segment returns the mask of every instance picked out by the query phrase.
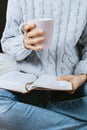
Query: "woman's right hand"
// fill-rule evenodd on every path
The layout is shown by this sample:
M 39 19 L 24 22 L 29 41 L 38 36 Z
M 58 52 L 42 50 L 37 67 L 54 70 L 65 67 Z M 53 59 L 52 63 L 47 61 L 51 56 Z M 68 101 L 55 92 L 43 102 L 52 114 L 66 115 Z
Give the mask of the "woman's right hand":
M 44 31 L 41 29 L 35 27 L 37 26 L 33 23 L 29 24 L 26 24 L 24 28 L 24 33 L 25 37 L 24 35 L 24 40 L 23 40 L 25 48 L 33 50 L 42 50 L 43 48 L 41 45 L 41 44 L 45 39 L 44 35 Z

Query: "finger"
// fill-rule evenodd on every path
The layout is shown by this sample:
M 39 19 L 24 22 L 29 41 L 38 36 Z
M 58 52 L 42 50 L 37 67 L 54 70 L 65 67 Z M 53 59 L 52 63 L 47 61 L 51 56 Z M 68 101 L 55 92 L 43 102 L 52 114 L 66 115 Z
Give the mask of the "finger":
M 24 27 L 24 31 L 27 33 L 31 30 L 35 28 L 36 26 L 36 24 L 32 23 L 30 24 L 26 24 Z
M 38 46 L 26 45 L 27 50 L 28 49 L 35 50 L 42 50 L 44 48 L 42 46 L 38 45 Z
M 28 44 L 31 45 L 36 45 L 41 43 L 46 39 L 43 37 L 37 37 L 39 38 L 29 39 L 29 40 Z
M 40 36 L 44 35 L 44 31 L 41 29 L 35 29 L 26 34 L 28 36 L 26 37 L 32 38 L 33 37 Z

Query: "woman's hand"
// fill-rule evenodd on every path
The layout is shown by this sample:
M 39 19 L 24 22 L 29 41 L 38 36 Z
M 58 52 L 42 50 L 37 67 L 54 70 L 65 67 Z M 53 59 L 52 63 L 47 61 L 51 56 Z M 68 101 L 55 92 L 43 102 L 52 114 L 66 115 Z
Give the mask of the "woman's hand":
M 41 29 L 35 27 L 37 26 L 33 23 L 25 25 L 24 30 L 24 34 L 25 36 L 23 42 L 24 40 L 24 44 L 25 48 L 33 50 L 42 50 L 43 48 L 41 45 L 41 44 L 45 39 L 44 35 L 44 31 Z
M 71 75 L 59 77 L 58 80 L 64 80 L 68 81 L 72 83 L 73 90 L 69 92 L 69 93 L 73 94 L 86 80 L 87 79 L 87 75 L 83 74 L 81 75 Z

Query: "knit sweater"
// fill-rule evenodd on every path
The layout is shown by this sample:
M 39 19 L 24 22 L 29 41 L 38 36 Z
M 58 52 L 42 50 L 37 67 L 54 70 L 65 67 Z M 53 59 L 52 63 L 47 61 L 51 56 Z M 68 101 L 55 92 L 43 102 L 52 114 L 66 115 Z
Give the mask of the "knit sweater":
M 7 15 L 6 24 L 5 28 L 1 42 L 3 51 L 14 57 L 17 62 L 17 63 L 19 70 L 23 71 L 23 72 L 35 74 L 37 76 L 39 76 L 43 74 L 48 74 L 56 76 L 59 76 L 73 74 L 87 74 L 87 23 L 87 0 L 35 0 L 8 0 Z M 40 18 L 54 18 L 55 21 L 53 38 L 52 45 L 48 48 L 38 51 L 28 50 L 24 47 L 23 40 L 24 36 L 20 35 L 19 31 L 19 27 L 21 23 L 29 21 L 29 19 L 38 19 Z M 81 47 L 81 49 L 78 48 Z

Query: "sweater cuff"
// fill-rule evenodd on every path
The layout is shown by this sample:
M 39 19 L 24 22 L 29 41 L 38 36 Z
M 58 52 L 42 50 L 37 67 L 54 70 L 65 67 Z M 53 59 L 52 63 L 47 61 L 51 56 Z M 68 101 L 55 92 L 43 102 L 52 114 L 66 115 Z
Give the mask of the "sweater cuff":
M 81 61 L 76 65 L 74 73 L 75 75 L 86 74 L 87 74 L 87 60 L 83 60 Z
M 21 36 L 18 36 L 16 37 L 14 43 L 15 43 L 14 47 L 15 46 L 14 48 L 16 49 L 13 49 L 13 53 L 14 51 L 13 56 L 13 57 L 17 60 L 15 61 L 20 61 L 24 59 L 29 55 L 31 54 L 32 50 L 28 49 L 25 48 L 23 42 L 23 36 L 19 35 Z M 14 56 L 15 56 L 16 57 L 14 57 Z

